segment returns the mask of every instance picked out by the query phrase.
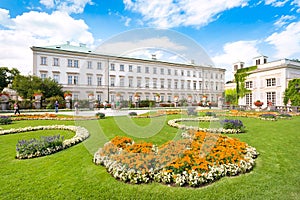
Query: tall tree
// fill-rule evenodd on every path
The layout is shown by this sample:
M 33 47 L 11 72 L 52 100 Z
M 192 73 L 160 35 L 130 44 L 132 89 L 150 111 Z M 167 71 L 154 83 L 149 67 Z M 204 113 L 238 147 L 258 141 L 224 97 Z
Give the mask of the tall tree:
M 15 78 L 12 85 L 14 90 L 15 89 L 18 93 L 19 95 L 26 99 L 31 99 L 33 98 L 33 94 L 37 91 L 41 92 L 43 94 L 43 98 L 48 98 L 54 96 L 59 96 L 63 97 L 63 95 L 62 86 L 56 82 L 52 79 L 48 78 L 44 79 L 44 80 L 36 76 L 27 76 L 19 75 L 15 77 Z
M 230 104 L 231 105 L 238 105 L 238 102 L 236 89 L 229 89 L 225 90 L 225 102 Z
M 291 102 L 291 105 L 294 106 L 300 106 L 300 79 L 293 79 L 289 81 L 288 86 L 285 91 L 284 94 L 284 104 L 286 105 L 290 99 Z
M 1 91 L 6 87 L 9 85 L 7 84 L 11 84 L 14 79 L 14 77 L 20 74 L 20 71 L 19 70 L 15 68 L 9 69 L 6 67 L 0 67 L 0 91 Z

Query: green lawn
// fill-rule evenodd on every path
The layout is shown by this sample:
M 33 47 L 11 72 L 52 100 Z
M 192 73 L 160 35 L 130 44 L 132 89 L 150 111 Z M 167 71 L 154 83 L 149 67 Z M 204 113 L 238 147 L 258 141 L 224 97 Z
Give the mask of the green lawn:
M 49 156 L 26 160 L 16 160 L 14 157 L 16 153 L 15 146 L 19 139 L 38 138 L 43 135 L 51 135 L 60 134 L 70 138 L 73 133 L 66 131 L 41 131 L 7 135 L 0 136 L 0 172 L 1 176 L 0 187 L 0 199 L 300 199 L 300 154 L 300 117 L 295 117 L 291 120 L 265 121 L 249 118 L 240 118 L 246 127 L 248 133 L 230 136 L 236 137 L 252 146 L 256 147 L 260 154 L 257 160 L 257 165 L 251 173 L 234 177 L 226 177 L 208 186 L 200 188 L 190 188 L 170 187 L 157 183 L 137 185 L 127 184 L 116 180 L 106 172 L 104 167 L 94 165 L 92 161 L 94 152 L 106 142 L 117 135 L 126 135 L 136 140 L 147 140 L 159 145 L 180 136 L 178 130 L 165 125 L 168 119 L 181 117 L 177 115 L 152 119 L 133 119 L 134 123 L 126 117 L 109 117 L 103 120 L 77 121 L 19 121 L 7 126 L 0 126 L 5 129 L 20 127 L 55 124 L 78 125 L 86 127 L 90 132 L 91 136 L 84 142 L 65 150 Z M 134 130 L 127 135 L 129 129 Z

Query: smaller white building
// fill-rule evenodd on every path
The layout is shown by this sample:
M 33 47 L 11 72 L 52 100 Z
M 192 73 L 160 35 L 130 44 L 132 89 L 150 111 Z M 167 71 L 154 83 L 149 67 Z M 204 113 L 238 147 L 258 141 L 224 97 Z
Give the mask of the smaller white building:
M 285 89 L 288 87 L 288 82 L 293 79 L 300 78 L 300 61 L 296 60 L 283 59 L 270 62 L 268 62 L 267 57 L 262 55 L 257 57 L 253 58 L 253 66 L 257 66 L 257 69 L 247 72 L 250 75 L 246 77 L 245 88 L 250 90 L 252 93 L 247 94 L 242 98 L 239 99 L 239 105 L 246 105 L 255 108 L 254 102 L 258 100 L 264 103 L 262 107 L 267 107 L 269 101 L 272 106 L 285 106 L 283 102 Z M 239 69 L 245 68 L 243 62 L 234 63 L 234 70 L 235 72 Z M 225 89 L 230 87 L 225 87 Z

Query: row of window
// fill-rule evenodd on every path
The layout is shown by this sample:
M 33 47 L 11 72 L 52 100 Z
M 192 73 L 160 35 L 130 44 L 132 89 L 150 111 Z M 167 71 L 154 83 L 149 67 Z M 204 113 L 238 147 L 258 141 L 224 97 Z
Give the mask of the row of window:
M 155 74 L 168 75 L 172 75 L 179 76 L 177 75 L 191 77 L 197 77 L 197 71 L 181 70 L 174 69 L 174 71 L 172 74 L 172 69 L 169 69 L 153 67 L 152 69 L 152 73 Z M 75 59 L 67 59 L 67 67 L 79 68 L 79 60 Z M 216 79 L 221 79 L 223 78 L 223 74 L 214 73 L 204 72 L 204 77 L 207 78 L 210 76 L 211 79 L 215 78 Z M 59 59 L 60 58 L 53 58 L 53 66 L 60 66 Z M 45 57 L 41 56 L 41 65 L 47 65 L 47 57 Z M 150 71 L 150 67 L 149 66 L 145 66 L 143 72 L 149 75 Z M 93 65 L 92 61 L 87 61 L 87 68 L 89 69 L 93 69 Z M 110 67 L 110 71 L 115 71 L 116 69 L 115 64 L 111 62 Z M 125 65 L 120 63 L 119 67 L 119 71 L 125 71 Z M 142 73 L 142 67 L 137 65 L 136 69 L 136 73 Z M 97 68 L 98 70 L 102 70 L 102 64 L 101 62 L 97 62 Z M 128 65 L 128 72 L 133 72 L 133 65 Z M 198 77 L 201 78 L 203 74 L 201 74 L 203 73 L 198 71 Z
M 266 79 L 266 86 L 269 87 L 276 86 L 276 78 L 268 78 L 270 79 Z M 246 82 L 245 83 L 245 88 L 249 89 L 252 88 L 253 88 L 253 81 L 248 81 Z
M 271 103 L 273 106 L 276 105 L 276 92 L 266 92 L 267 102 L 271 102 Z M 250 106 L 252 107 L 254 102 L 252 97 L 252 93 L 247 94 L 245 95 L 246 105 Z
M 221 89 L 218 82 L 214 84 L 212 81 L 210 84 L 210 86 L 208 81 L 205 82 L 205 88 L 202 88 L 202 81 L 196 82 L 198 81 L 187 81 L 185 84 L 185 81 L 174 81 L 173 89 L 180 89 L 178 88 L 184 89 L 195 89 L 193 90 L 200 89 L 212 89 L 219 90 Z M 145 79 L 145 81 L 142 85 L 142 79 L 137 79 L 136 86 L 134 83 L 134 79 L 132 78 L 128 78 L 128 83 L 129 84 L 125 85 L 125 78 L 120 76 L 119 80 L 119 84 L 117 84 L 121 87 L 127 87 L 131 88 L 135 87 L 140 88 L 158 88 L 158 83 L 157 79 L 153 79 L 151 83 L 149 78 Z M 171 89 L 172 87 L 172 80 L 167 80 L 167 86 L 164 79 L 162 79 L 161 78 L 159 87 L 162 89 L 166 88 Z M 115 77 L 110 77 L 110 84 L 111 88 L 116 86 L 116 81 Z M 102 84 L 102 77 L 97 77 L 97 86 L 101 86 Z M 88 76 L 87 79 L 87 83 L 88 85 L 92 85 L 92 76 Z M 197 85 L 198 83 L 198 87 L 197 89 Z
M 79 60 L 75 59 L 67 59 L 67 67 L 79 68 Z M 53 66 L 60 66 L 60 63 L 59 58 L 55 58 L 57 57 L 53 58 Z M 42 55 L 41 59 L 41 63 L 39 64 L 44 65 L 48 65 L 47 57 L 43 57 Z M 87 67 L 88 69 L 92 69 L 93 68 L 92 63 L 92 61 L 87 61 Z M 97 69 L 100 70 L 102 69 L 102 64 L 101 62 L 97 62 Z
M 215 90 L 217 91 L 221 89 L 221 85 L 218 83 L 211 82 L 205 81 L 204 86 L 202 81 L 196 82 L 198 81 L 178 81 L 174 80 L 173 82 L 174 84 L 172 88 L 172 80 L 167 80 L 167 84 L 166 84 L 164 79 L 162 79 L 161 78 L 159 87 L 162 89 L 166 88 L 171 89 L 171 88 L 178 89 L 195 89 L 193 90 L 200 89 L 210 89 Z M 134 83 L 134 79 L 132 78 L 128 78 L 128 82 L 126 86 L 125 83 L 125 78 L 120 76 L 119 80 L 119 84 L 117 84 L 121 87 L 126 87 L 124 86 L 131 88 L 135 87 L 140 88 L 153 88 L 158 88 L 158 83 L 157 79 L 153 79 L 151 83 L 149 78 L 146 78 L 144 84 L 142 84 L 142 79 L 137 79 L 137 81 L 135 85 Z M 78 85 L 79 83 L 79 76 L 77 75 L 68 75 L 67 82 L 68 85 Z M 87 77 L 87 85 L 93 86 L 93 77 L 89 75 Z M 101 86 L 103 85 L 101 76 L 97 76 L 96 83 L 97 86 Z M 116 86 L 116 81 L 115 77 L 110 77 L 110 86 L 112 87 Z M 59 82 L 59 74 L 55 74 L 54 73 L 53 78 L 56 82 Z M 43 79 L 47 78 L 45 73 L 41 73 L 41 78 Z M 198 84 L 198 89 L 197 87 Z
M 179 76 L 197 77 L 197 71 L 181 70 L 174 69 L 173 75 L 172 73 L 172 69 L 168 69 L 162 68 L 153 67 L 152 70 L 152 74 L 168 75 L 172 75 L 176 76 L 181 75 Z M 149 66 L 145 66 L 144 69 L 144 71 L 142 71 L 142 66 L 137 66 L 136 69 L 136 73 L 140 73 L 145 72 L 143 73 L 149 74 L 150 72 L 150 68 Z M 214 73 L 210 73 L 211 74 L 210 77 L 212 80 L 215 76 L 215 80 L 216 79 L 220 78 L 221 80 L 223 78 L 223 74 Z M 116 67 L 114 63 L 111 63 L 110 66 L 110 71 L 116 71 Z M 119 71 L 125 71 L 125 66 L 124 64 L 120 64 L 119 67 Z M 128 72 L 133 72 L 133 65 L 128 65 Z M 209 71 L 204 73 L 205 78 L 209 78 Z M 198 70 L 198 77 L 201 78 L 202 76 L 202 72 L 199 72 Z

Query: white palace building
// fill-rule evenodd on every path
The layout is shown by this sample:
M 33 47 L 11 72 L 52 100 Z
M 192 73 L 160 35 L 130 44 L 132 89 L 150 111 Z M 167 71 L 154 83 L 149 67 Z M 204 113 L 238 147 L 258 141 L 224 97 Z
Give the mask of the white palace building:
M 284 59 L 268 62 L 267 57 L 262 55 L 257 57 L 253 58 L 253 66 L 257 66 L 257 69 L 250 71 L 248 76 L 246 78 L 245 87 L 251 91 L 242 98 L 239 99 L 239 105 L 248 106 L 255 109 L 254 102 L 259 100 L 264 103 L 262 107 L 267 107 L 268 102 L 272 102 L 272 106 L 285 106 L 283 102 L 285 89 L 288 87 L 288 82 L 293 79 L 300 78 L 300 61 L 296 60 Z M 235 73 L 238 69 L 245 68 L 244 62 L 238 62 L 234 64 L 234 71 Z M 233 83 L 231 84 L 226 84 L 224 89 L 235 88 L 235 84 Z
M 91 50 L 84 45 L 75 46 L 67 42 L 66 44 L 43 47 L 39 47 L 35 46 L 31 47 L 33 54 L 33 75 L 43 78 L 52 78 L 62 85 L 64 91 L 72 91 L 72 99 L 88 99 L 88 95 L 94 95 L 95 99 L 102 102 L 107 101 L 112 102 L 116 101 L 116 96 L 122 100 L 127 100 L 132 101 L 135 94 L 139 94 L 140 100 L 155 100 L 155 96 L 159 93 L 161 102 L 174 102 L 174 97 L 181 99 L 188 99 L 193 102 L 200 102 L 205 95 L 208 101 L 215 102 L 221 97 L 224 91 L 225 69 L 208 66 L 201 66 L 193 63 L 187 64 L 167 62 L 156 59 L 155 55 L 150 59 L 142 59 L 108 55 L 97 53 Z

